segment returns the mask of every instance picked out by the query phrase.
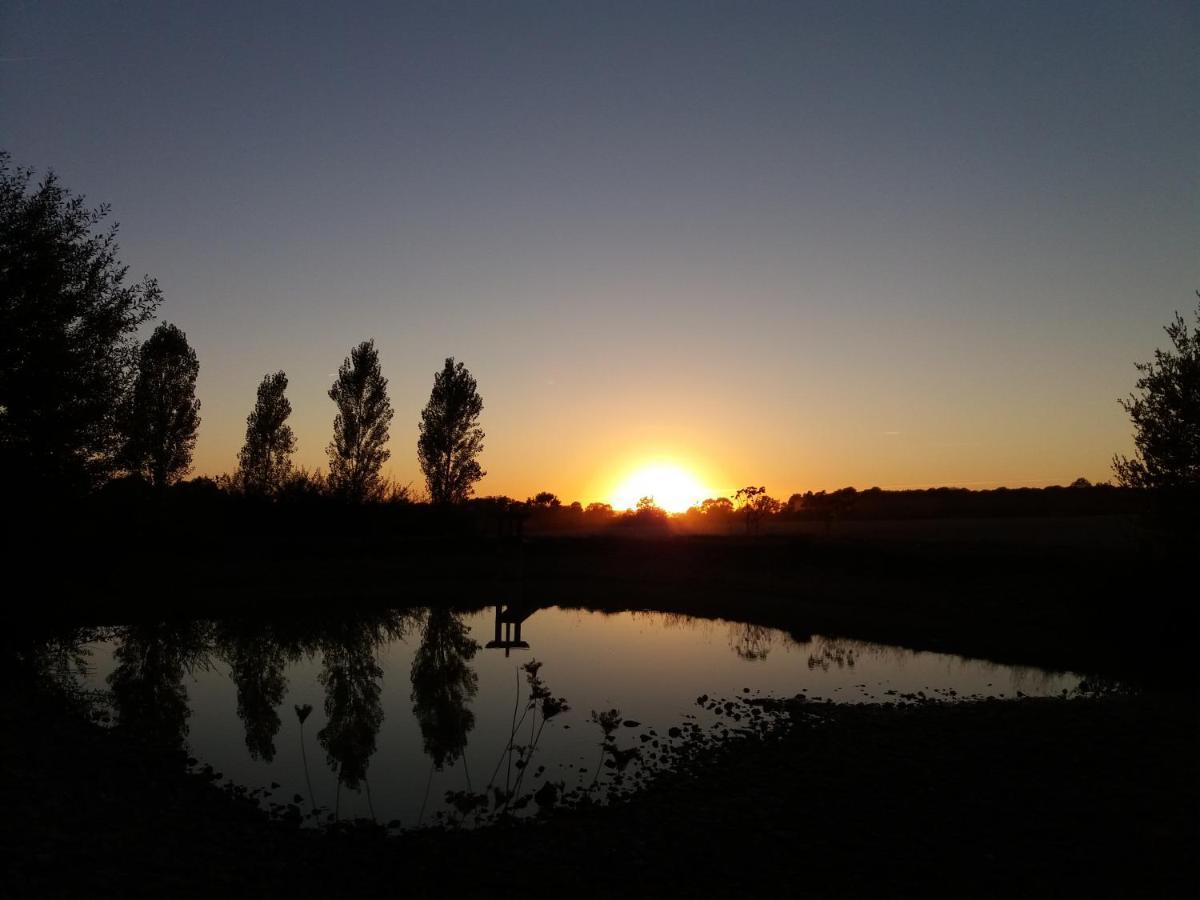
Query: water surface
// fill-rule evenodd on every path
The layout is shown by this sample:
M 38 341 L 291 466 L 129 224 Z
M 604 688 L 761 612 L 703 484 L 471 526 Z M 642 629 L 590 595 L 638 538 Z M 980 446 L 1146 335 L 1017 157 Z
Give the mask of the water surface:
M 559 608 L 532 610 L 502 605 L 464 614 L 443 610 L 397 610 L 346 621 L 275 624 L 197 623 L 129 626 L 92 645 L 85 682 L 104 696 L 114 727 L 137 729 L 186 748 L 200 767 L 211 766 L 220 778 L 253 791 L 264 805 L 311 822 L 363 817 L 410 827 L 454 814 L 447 792 L 480 795 L 489 785 L 533 794 L 544 783 L 603 792 L 616 781 L 627 784 L 669 760 L 670 735 L 746 727 L 759 713 L 746 706 L 734 713 L 697 702 L 698 697 L 741 699 L 795 695 L 851 702 L 914 697 L 1050 695 L 1077 687 L 1079 677 L 861 642 L 789 634 L 752 625 L 658 613 L 607 614 Z M 523 776 L 521 753 L 507 754 L 515 720 L 522 722 L 515 745 L 535 745 Z M 534 687 L 542 697 L 529 713 L 530 674 L 522 667 L 534 659 L 542 663 Z M 605 752 L 604 732 L 591 715 L 616 710 Z M 559 698 L 569 707 L 547 719 L 541 713 L 557 711 Z

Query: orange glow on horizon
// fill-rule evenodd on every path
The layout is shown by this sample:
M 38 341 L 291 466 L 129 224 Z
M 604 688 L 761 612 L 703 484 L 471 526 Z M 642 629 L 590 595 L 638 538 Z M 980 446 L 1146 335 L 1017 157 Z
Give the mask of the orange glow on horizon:
M 705 485 L 688 467 L 668 462 L 643 463 L 626 474 L 612 491 L 609 501 L 615 510 L 633 509 L 642 497 L 652 497 L 656 505 L 670 513 L 680 513 L 719 493 Z

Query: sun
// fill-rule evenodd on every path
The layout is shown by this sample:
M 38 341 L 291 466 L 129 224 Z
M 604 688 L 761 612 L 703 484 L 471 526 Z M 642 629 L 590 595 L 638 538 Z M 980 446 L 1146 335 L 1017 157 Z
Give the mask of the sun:
M 636 469 L 624 478 L 612 494 L 611 503 L 615 510 L 635 508 L 642 497 L 653 497 L 656 505 L 668 512 L 675 513 L 684 511 L 712 495 L 711 490 L 700 482 L 694 474 L 677 464 L 649 464 Z

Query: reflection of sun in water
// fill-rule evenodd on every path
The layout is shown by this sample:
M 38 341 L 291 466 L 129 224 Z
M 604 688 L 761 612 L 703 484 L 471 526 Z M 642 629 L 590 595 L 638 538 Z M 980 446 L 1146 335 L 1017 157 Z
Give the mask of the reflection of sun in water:
M 653 497 L 656 505 L 670 513 L 682 512 L 713 495 L 711 490 L 702 484 L 691 472 L 675 464 L 653 464 L 638 469 L 626 476 L 613 493 L 611 503 L 615 510 L 632 509 L 642 497 Z

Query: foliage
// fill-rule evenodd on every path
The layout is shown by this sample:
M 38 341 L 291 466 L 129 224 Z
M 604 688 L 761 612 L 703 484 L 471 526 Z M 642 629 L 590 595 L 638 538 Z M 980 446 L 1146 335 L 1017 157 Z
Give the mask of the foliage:
M 386 487 L 380 473 L 383 464 L 391 455 L 386 448 L 393 411 L 387 393 L 387 379 L 383 377 L 376 348 L 372 339 L 359 344 L 339 368 L 337 379 L 328 391 L 338 410 L 334 422 L 334 436 L 326 451 L 330 459 L 329 488 L 335 494 L 357 502 L 382 498 Z
M 456 364 L 452 357 L 446 359 L 443 369 L 435 375 L 434 384 L 429 401 L 422 413 L 418 443 L 418 458 L 426 480 L 431 502 L 439 504 L 464 502 L 473 492 L 473 485 L 486 474 L 477 459 L 483 448 L 484 433 L 477 422 L 484 406 L 475 380 L 461 362 Z
M 557 509 L 562 505 L 560 500 L 554 493 L 547 491 L 542 491 L 526 501 L 531 507 L 547 509 Z
M 734 499 L 738 504 L 738 510 L 744 515 L 747 533 L 757 531 L 764 517 L 777 514 L 782 508 L 782 503 L 766 494 L 766 489 L 762 486 L 748 486 L 738 490 L 734 495 Z
M 181 330 L 169 323 L 161 323 L 142 345 L 138 355 L 137 375 L 125 418 L 126 442 L 123 455 L 126 468 L 148 479 L 155 487 L 162 488 L 177 481 L 188 473 L 197 437 L 200 403 L 194 394 L 199 365 L 197 356 Z
M 796 494 L 789 498 L 788 505 L 790 509 L 814 514 L 824 522 L 827 530 L 831 528 L 836 520 L 845 516 L 859 503 L 860 496 L 854 487 L 849 486 L 828 493 L 821 491 L 815 493 L 810 491 L 802 495 Z M 872 498 L 882 494 L 879 488 L 873 488 L 863 492 L 864 496 Z
M 101 234 L 95 230 L 110 212 L 107 206 L 87 209 L 83 197 L 71 195 L 51 172 L 31 189 L 32 171 L 10 167 L 8 154 L 0 152 L 0 470 L 28 491 L 48 494 L 85 492 L 107 479 L 117 467 L 122 442 L 120 410 L 132 382 L 137 353 L 136 329 L 153 315 L 162 298 L 156 282 L 148 276 L 136 284 L 126 284 L 127 268 L 118 261 L 115 224 Z
M 729 498 L 723 497 L 705 499 L 700 505 L 699 512 L 705 516 L 722 517 L 727 516 L 733 513 L 734 509 L 733 503 Z
M 239 468 L 234 480 L 247 494 L 273 496 L 287 483 L 292 472 L 291 456 L 296 446 L 295 434 L 286 422 L 291 413 L 291 406 L 285 395 L 288 381 L 284 372 L 265 375 L 258 388 L 256 405 L 248 416 L 245 443 L 239 454 Z
M 1134 364 L 1141 376 L 1136 383 L 1137 393 L 1119 402 L 1133 421 L 1136 454 L 1132 460 L 1118 454 L 1113 460 L 1113 467 L 1119 483 L 1123 486 L 1156 489 L 1195 489 L 1200 486 L 1200 304 L 1196 311 L 1197 331 L 1191 332 L 1179 312 L 1165 329 L 1174 350 L 1155 350 L 1154 361 Z

